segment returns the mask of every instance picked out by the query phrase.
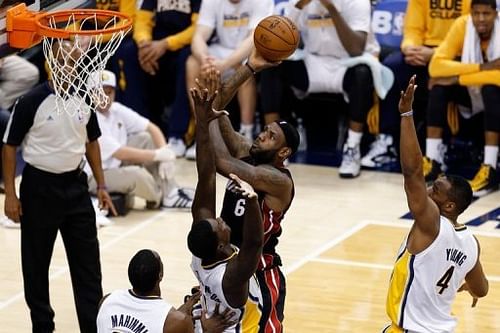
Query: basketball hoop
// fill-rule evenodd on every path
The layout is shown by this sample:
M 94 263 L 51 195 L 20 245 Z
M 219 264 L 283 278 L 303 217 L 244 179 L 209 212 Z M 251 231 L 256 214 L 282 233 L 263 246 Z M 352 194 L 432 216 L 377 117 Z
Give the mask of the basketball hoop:
M 132 24 L 132 19 L 128 16 L 119 12 L 93 9 L 75 9 L 41 13 L 29 11 L 25 4 L 21 3 L 7 11 L 6 28 L 10 46 L 17 48 L 28 48 L 42 41 L 43 50 L 51 76 L 56 97 L 57 112 L 65 112 L 71 115 L 81 112 L 86 113 L 93 111 L 99 106 L 103 107 L 108 103 L 108 99 L 103 90 L 101 75 L 94 75 L 104 70 L 107 62 L 117 49 L 125 36 L 130 31 Z

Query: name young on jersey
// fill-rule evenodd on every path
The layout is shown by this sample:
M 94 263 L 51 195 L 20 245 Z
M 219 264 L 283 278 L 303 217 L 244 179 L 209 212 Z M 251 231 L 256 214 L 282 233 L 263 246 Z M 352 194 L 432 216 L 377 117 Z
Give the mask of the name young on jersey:
M 446 259 L 447 261 L 451 261 L 455 263 L 459 266 L 460 266 L 464 263 L 467 258 L 467 255 L 458 249 L 448 248 L 446 250 Z
M 129 315 L 122 314 L 118 315 L 111 315 L 111 323 L 113 329 L 117 328 L 124 328 L 131 332 L 138 333 L 145 333 L 149 332 L 149 331 L 144 324 L 134 317 Z

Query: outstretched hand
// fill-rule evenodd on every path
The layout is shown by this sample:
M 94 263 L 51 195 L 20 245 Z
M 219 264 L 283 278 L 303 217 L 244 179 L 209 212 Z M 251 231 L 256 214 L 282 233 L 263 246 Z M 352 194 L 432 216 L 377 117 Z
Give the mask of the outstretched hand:
M 410 80 L 405 92 L 401 91 L 400 96 L 399 107 L 399 111 L 401 114 L 404 113 L 411 111 L 414 97 L 414 94 L 417 87 L 415 84 L 416 75 L 413 75 Z
M 211 94 L 207 88 L 197 89 L 199 88 L 191 88 L 190 92 L 193 102 L 195 112 L 196 120 L 203 123 L 207 124 L 214 118 L 215 114 L 212 109 L 212 105 L 217 95 L 217 91 Z
M 239 178 L 237 175 L 231 173 L 229 176 L 234 183 L 235 183 L 234 190 L 235 191 L 239 193 L 244 197 L 249 199 L 258 197 L 255 191 L 252 186 L 248 183 Z
M 280 62 L 282 61 L 272 62 L 271 62 L 267 60 L 263 57 L 262 56 L 254 46 L 248 58 L 248 64 L 257 72 L 259 72 L 265 69 L 277 66 L 282 63 Z
M 195 79 L 195 82 L 199 90 L 208 89 L 209 94 L 214 94 L 220 90 L 221 86 L 221 75 L 219 70 L 213 65 L 208 65 L 200 72 L 200 77 Z
M 208 333 L 218 333 L 222 332 L 227 328 L 235 324 L 237 320 L 233 319 L 235 313 L 228 308 L 226 308 L 221 314 L 219 311 L 219 303 L 216 303 L 215 310 L 211 317 L 209 318 L 206 317 L 206 313 L 203 309 L 202 311 L 200 319 L 203 330 L 203 332 Z

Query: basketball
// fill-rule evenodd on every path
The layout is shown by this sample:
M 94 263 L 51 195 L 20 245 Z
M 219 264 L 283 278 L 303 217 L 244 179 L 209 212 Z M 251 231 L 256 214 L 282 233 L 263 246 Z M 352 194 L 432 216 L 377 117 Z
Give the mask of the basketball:
M 269 16 L 260 21 L 255 30 L 254 35 L 254 44 L 259 53 L 267 60 L 273 62 L 284 60 L 294 53 L 294 52 L 298 46 L 300 38 L 298 29 L 294 23 L 288 18 L 283 16 L 273 15 L 274 16 Z

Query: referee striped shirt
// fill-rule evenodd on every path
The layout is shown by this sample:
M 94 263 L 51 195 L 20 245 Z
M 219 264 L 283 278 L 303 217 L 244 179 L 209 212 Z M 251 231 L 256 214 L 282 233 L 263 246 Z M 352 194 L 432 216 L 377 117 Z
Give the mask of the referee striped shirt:
M 39 169 L 56 174 L 71 171 L 77 169 L 86 151 L 85 144 L 97 139 L 101 134 L 95 113 L 88 109 L 77 112 L 73 115 L 63 112 L 58 112 L 56 105 L 56 96 L 47 82 L 34 87 L 30 92 L 19 98 L 14 107 L 3 139 L 4 143 L 15 146 L 22 146 L 22 155 L 24 160 L 31 165 Z

